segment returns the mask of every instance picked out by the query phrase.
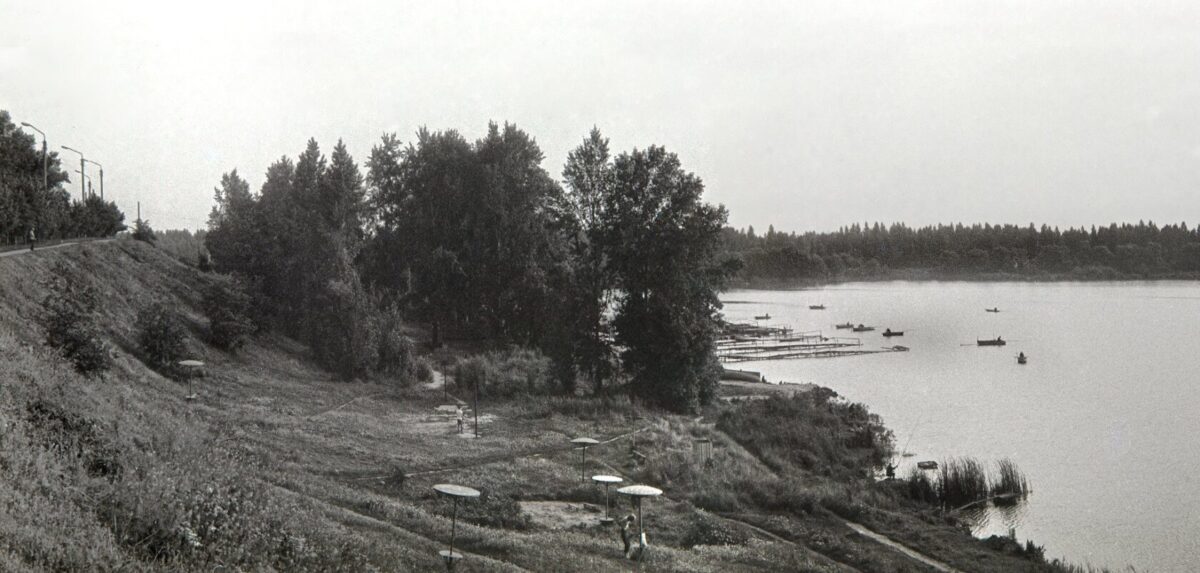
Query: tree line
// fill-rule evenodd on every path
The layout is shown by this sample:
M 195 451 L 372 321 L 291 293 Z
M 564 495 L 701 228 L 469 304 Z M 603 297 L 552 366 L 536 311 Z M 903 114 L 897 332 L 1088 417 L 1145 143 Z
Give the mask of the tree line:
M 656 145 L 613 155 L 600 131 L 594 129 L 567 158 L 559 181 L 541 166 L 545 158 L 534 138 L 514 125 L 490 123 L 484 136 L 472 142 L 455 130 L 420 130 L 409 144 L 388 133 L 373 147 L 362 171 L 340 140 L 327 159 L 313 139 L 295 161 L 284 156 L 268 167 L 262 188 L 255 194 L 236 170 L 225 174 L 217 188 L 205 242 L 215 269 L 239 276 L 255 300 L 262 321 L 307 343 L 321 362 L 347 379 L 399 368 L 405 352 L 388 348 L 387 338 L 397 342 L 400 319 L 426 324 L 435 347 L 446 337 L 476 339 L 491 345 L 537 348 L 551 358 L 561 392 L 574 393 L 580 380 L 596 393 L 623 388 L 652 403 L 677 410 L 691 410 L 712 399 L 720 371 L 713 352 L 720 290 L 736 269 L 721 253 L 721 232 L 727 217 L 725 209 L 702 201 L 703 181 L 683 168 L 677 156 Z
M 771 228 L 764 234 L 757 234 L 753 228 L 723 230 L 724 249 L 743 263 L 738 279 L 747 284 L 858 278 L 889 278 L 920 272 L 922 276 L 971 278 L 1008 277 L 1100 279 L 1200 277 L 1200 227 L 1190 228 L 1184 223 L 1159 226 L 1152 222 L 1094 227 L 1061 229 L 1044 226 L 988 225 L 939 225 L 914 228 L 901 224 L 854 224 L 829 233 L 780 233 Z
M 72 180 L 62 166 L 57 152 L 48 152 L 45 156 L 34 135 L 19 128 L 7 111 L 0 110 L 0 243 L 11 244 L 25 240 L 33 229 L 38 240 L 83 237 L 103 237 L 113 235 L 125 229 L 124 215 L 113 202 L 107 202 L 93 195 L 81 200 L 74 200 L 66 186 Z

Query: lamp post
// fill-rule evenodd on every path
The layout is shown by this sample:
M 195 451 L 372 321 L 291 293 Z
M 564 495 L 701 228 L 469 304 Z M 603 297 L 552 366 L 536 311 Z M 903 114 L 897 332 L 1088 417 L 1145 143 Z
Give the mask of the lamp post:
M 98 162 L 89 159 L 85 161 L 94 165 L 95 165 L 99 168 L 100 192 L 100 197 L 103 202 L 105 197 L 104 192 L 103 179 L 103 166 Z
M 60 148 L 76 153 L 80 156 L 80 173 L 86 176 L 86 170 L 85 159 L 83 153 L 65 145 Z M 82 177 L 81 180 L 81 201 L 86 201 L 86 191 Z
M 35 131 L 42 136 L 43 174 L 43 188 L 48 190 L 48 157 L 46 136 L 45 133 L 33 125 L 26 122 L 22 122 L 21 125 Z

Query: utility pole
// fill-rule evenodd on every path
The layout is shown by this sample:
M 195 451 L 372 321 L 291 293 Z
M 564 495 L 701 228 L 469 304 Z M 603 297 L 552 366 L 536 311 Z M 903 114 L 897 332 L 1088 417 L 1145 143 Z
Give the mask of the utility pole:
M 26 122 L 22 122 L 21 125 L 31 129 L 42 135 L 43 175 L 43 188 L 48 191 L 48 157 L 46 136 L 40 129 Z
M 77 150 L 64 145 L 62 149 L 74 152 L 80 156 L 80 173 L 85 175 L 86 171 L 85 160 L 83 153 Z M 81 178 L 81 201 L 86 201 L 86 190 L 83 178 Z

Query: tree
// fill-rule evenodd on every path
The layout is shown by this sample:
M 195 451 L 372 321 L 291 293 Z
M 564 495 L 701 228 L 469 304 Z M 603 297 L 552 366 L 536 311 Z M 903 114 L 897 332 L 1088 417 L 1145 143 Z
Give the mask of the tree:
M 617 299 L 616 340 L 623 347 L 622 362 L 632 378 L 632 392 L 656 404 L 677 411 L 691 411 L 713 399 L 720 371 L 714 352 L 720 290 L 736 268 L 731 264 L 718 261 L 721 231 L 727 217 L 725 209 L 701 202 L 703 183 L 693 174 L 683 170 L 677 156 L 658 146 L 619 155 L 613 163 L 614 189 L 604 208 L 604 246 L 621 292 Z
M 592 383 L 594 391 L 600 392 L 606 379 L 612 375 L 611 362 L 610 326 L 606 313 L 610 304 L 614 278 L 607 265 L 603 245 L 604 208 L 614 190 L 613 170 L 608 142 L 596 127 L 581 144 L 569 153 L 563 172 L 566 191 L 566 218 L 572 264 L 571 278 L 563 297 L 568 316 L 562 325 L 567 334 L 562 338 L 567 357 L 578 365 Z

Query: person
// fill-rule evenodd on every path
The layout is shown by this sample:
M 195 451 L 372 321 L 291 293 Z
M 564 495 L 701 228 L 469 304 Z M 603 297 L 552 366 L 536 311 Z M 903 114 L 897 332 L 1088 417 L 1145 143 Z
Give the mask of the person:
M 897 465 L 893 463 L 888 463 L 886 466 L 886 473 L 887 479 L 895 479 L 895 470 L 897 469 Z
M 36 235 L 35 228 L 32 224 L 29 229 L 28 235 L 28 239 L 30 246 L 30 251 L 34 251 L 36 240 Z
M 629 514 L 621 520 L 620 535 L 623 545 L 623 552 L 628 559 L 631 555 L 632 542 L 636 537 L 636 519 L 633 514 Z
M 464 417 L 465 413 L 463 408 L 461 404 L 456 406 L 457 429 L 459 434 L 463 433 Z

